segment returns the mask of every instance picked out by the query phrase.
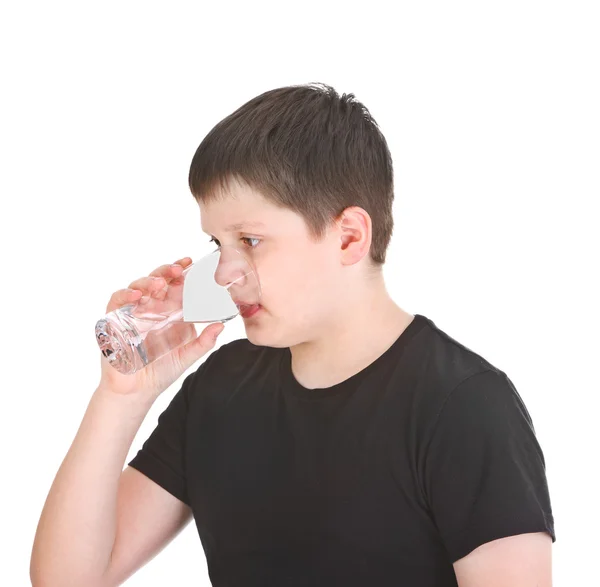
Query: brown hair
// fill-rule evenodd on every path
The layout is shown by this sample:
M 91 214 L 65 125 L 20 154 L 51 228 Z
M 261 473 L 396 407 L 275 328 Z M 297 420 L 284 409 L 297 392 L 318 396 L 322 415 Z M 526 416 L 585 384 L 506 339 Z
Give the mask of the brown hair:
M 293 210 L 303 217 L 313 238 L 320 239 L 328 225 L 350 206 L 360 206 L 370 215 L 372 223 L 371 259 L 376 264 L 383 264 L 393 229 L 393 166 L 387 143 L 377 124 L 365 106 L 354 98 L 354 94 L 339 95 L 330 85 L 317 83 L 284 87 L 268 91 L 250 100 L 220 122 L 207 134 L 194 155 L 189 172 L 189 186 L 196 201 L 205 201 L 227 192 L 229 179 L 233 178 L 257 191 L 270 202 Z

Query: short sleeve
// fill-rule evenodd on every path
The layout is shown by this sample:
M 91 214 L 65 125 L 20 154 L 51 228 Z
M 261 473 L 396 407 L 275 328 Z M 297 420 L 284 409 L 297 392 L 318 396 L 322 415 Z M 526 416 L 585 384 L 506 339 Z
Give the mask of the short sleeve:
M 185 465 L 185 449 L 186 425 L 189 408 L 190 395 L 198 385 L 201 376 L 213 353 L 200 367 L 185 378 L 180 388 L 164 411 L 159 415 L 157 425 L 135 456 L 128 464 L 141 472 L 187 505 L 190 505 L 187 488 Z
M 533 532 L 547 532 L 555 543 L 554 524 L 542 450 L 537 440 L 531 418 L 521 398 L 508 377 L 500 371 L 488 370 L 471 376 L 456 387 L 448 397 L 440 413 L 426 453 L 423 482 L 431 513 L 452 562 L 460 559 L 482 544 L 504 537 Z

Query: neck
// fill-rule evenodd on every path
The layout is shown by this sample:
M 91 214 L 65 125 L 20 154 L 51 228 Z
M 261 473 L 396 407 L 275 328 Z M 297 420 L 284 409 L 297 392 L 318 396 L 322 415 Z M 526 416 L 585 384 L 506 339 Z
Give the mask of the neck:
M 369 365 L 390 348 L 410 323 L 414 317 L 398 306 L 390 297 L 381 278 L 369 282 L 363 290 L 356 292 L 356 288 L 347 288 L 351 291 L 355 292 L 349 300 L 347 296 L 339 312 L 328 321 L 316 338 L 291 347 L 293 374 L 299 383 L 309 389 L 330 387 L 347 379 Z

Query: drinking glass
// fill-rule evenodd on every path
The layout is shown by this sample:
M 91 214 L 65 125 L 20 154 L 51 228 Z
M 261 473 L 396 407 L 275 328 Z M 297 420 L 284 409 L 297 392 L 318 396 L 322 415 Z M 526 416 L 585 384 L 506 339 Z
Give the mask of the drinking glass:
M 107 314 L 95 324 L 96 339 L 100 349 L 111 365 L 123 374 L 132 374 L 189 340 L 189 328 L 185 323 L 197 323 L 226 322 L 240 315 L 252 314 L 258 305 L 261 295 L 260 282 L 253 266 L 243 253 L 233 246 L 224 245 L 189 265 L 180 276 L 165 286 L 156 297 L 147 297 L 119 308 Z

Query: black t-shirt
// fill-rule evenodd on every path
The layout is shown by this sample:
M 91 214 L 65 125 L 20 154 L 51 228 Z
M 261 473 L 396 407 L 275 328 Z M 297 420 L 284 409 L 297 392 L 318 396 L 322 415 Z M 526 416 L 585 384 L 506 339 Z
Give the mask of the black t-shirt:
M 209 576 L 214 587 L 333 587 L 447 587 L 457 585 L 452 563 L 484 543 L 506 536 L 545 531 L 556 541 L 543 455 L 529 414 L 508 375 L 439 329 L 431 319 L 418 314 L 387 351 L 359 373 L 330 388 L 308 389 L 299 384 L 291 371 L 291 350 L 256 346 L 242 338 L 214 351 L 196 371 L 186 377 L 152 433 L 130 464 L 191 507 L 207 561 Z

